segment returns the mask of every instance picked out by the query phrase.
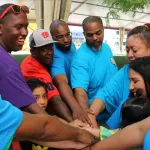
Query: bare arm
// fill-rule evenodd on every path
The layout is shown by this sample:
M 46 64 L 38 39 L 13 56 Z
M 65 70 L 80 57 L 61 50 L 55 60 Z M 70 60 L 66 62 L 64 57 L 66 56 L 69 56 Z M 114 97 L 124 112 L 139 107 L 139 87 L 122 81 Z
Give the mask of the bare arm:
M 150 117 L 149 117 L 145 119 L 144 120 L 129 126 L 128 126 L 109 138 L 100 142 L 99 142 L 92 146 L 91 150 L 98 150 L 96 149 L 109 150 L 107 149 L 112 150 L 116 149 L 119 150 L 124 150 L 132 148 L 141 147 L 143 144 L 144 137 L 146 133 L 150 127 Z
M 24 112 L 28 112 L 34 114 L 46 114 L 48 113 L 44 110 L 35 102 L 36 103 L 33 103 L 27 106 L 21 108 L 21 110 L 26 111 Z
M 98 128 L 98 125 L 96 121 L 96 117 L 105 109 L 105 104 L 103 103 L 104 102 L 99 99 L 95 98 L 90 107 L 90 108 L 94 113 L 94 115 L 88 114 L 90 115 L 88 115 L 93 125 L 93 127 Z
M 56 86 L 58 89 L 62 98 L 64 99 L 74 112 L 75 110 L 75 108 L 79 106 L 79 105 L 75 98 L 71 89 L 68 84 L 68 80 L 66 76 L 61 74 L 62 75 L 59 75 L 55 76 L 53 80 L 55 81 L 53 82 L 57 85 Z
M 31 141 L 33 142 L 43 146 L 45 146 L 53 148 L 59 148 L 63 149 L 61 148 L 66 149 L 70 148 L 69 149 L 71 148 L 72 149 L 81 149 L 87 146 L 89 144 L 84 144 L 80 142 L 69 141 L 65 141 L 51 142 L 45 142 L 35 141 Z
M 64 75 L 59 75 L 55 76 L 53 80 L 54 80 L 54 82 L 56 85 L 59 91 L 61 96 L 71 108 L 73 112 L 75 112 L 77 107 L 81 107 L 80 106 L 76 100 L 73 94 L 72 90 L 69 86 L 68 84 L 68 80 L 66 76 Z
M 96 120 L 96 116 L 94 115 L 88 114 L 88 116 L 92 123 L 93 128 L 99 128 L 99 127 Z
M 83 109 L 83 112 L 81 112 L 85 115 L 83 116 L 86 116 L 86 120 L 81 120 L 84 122 L 86 122 L 90 124 L 91 126 L 92 124 L 92 123 L 88 115 L 89 114 L 94 115 L 94 113 L 90 108 L 89 110 L 88 98 L 85 90 L 81 88 L 75 88 L 74 91 L 75 98 L 76 98 L 80 105 Z
M 95 141 L 94 140 L 93 136 L 87 132 L 84 131 L 80 129 L 74 128 L 65 124 L 61 123 L 56 117 L 51 117 L 53 116 L 39 114 L 39 115 L 32 114 L 26 113 L 24 111 L 24 116 L 23 120 L 21 124 L 17 130 L 15 134 L 15 140 L 27 140 L 31 141 L 33 140 L 49 142 L 50 141 L 60 141 L 69 140 L 82 142 L 88 144 L 90 144 Z
M 102 100 L 101 100 L 97 98 L 95 98 L 90 107 L 90 109 L 94 111 L 96 117 L 98 115 L 105 109 L 105 105 Z
M 74 91 L 75 98 L 76 98 L 82 108 L 87 109 L 89 108 L 88 99 L 88 97 L 85 90 L 81 88 L 75 88 Z
M 90 124 L 91 123 L 88 117 L 86 116 L 88 115 L 84 115 L 84 114 L 81 107 L 75 98 L 73 94 L 72 90 L 68 84 L 68 80 L 66 76 L 64 75 L 58 75 L 54 77 L 54 81 L 61 95 L 61 96 L 71 108 L 71 109 L 73 113 L 73 117 L 74 119 L 78 119 L 84 122 L 85 121 Z
M 54 114 L 64 119 L 69 122 L 71 122 L 73 120 L 72 115 L 68 107 L 67 106 L 62 100 L 59 96 L 54 96 L 49 100 L 48 105 L 48 109 L 52 110 Z

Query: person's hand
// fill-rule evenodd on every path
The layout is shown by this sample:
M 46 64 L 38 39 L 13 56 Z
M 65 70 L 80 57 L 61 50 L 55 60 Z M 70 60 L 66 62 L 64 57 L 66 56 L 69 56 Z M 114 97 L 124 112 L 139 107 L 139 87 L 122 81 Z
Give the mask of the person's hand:
M 80 129 L 79 130 L 79 134 L 77 138 L 77 142 L 81 142 L 87 144 L 91 144 L 95 143 L 95 139 L 96 140 L 94 136 L 88 132 L 84 130 Z
M 70 125 L 77 128 L 82 128 L 80 129 L 84 128 L 89 127 L 89 124 L 83 122 L 77 119 L 73 121 L 68 124 Z
M 88 125 L 89 126 L 85 126 L 80 129 L 83 129 L 91 133 L 91 131 L 94 129 L 92 127 Z
M 84 150 L 91 150 L 89 145 L 88 147 L 87 145 L 87 147 L 81 149 Z
M 73 112 L 73 119 L 77 119 L 81 121 L 90 125 L 91 127 L 92 123 L 90 119 L 89 120 L 88 114 L 94 115 L 94 113 L 91 109 L 87 108 L 82 108 L 79 106 L 80 107 L 76 107 L 76 108 Z
M 75 145 L 74 149 L 82 149 L 88 146 L 88 144 L 86 144 L 79 142 L 75 142 L 74 141 Z

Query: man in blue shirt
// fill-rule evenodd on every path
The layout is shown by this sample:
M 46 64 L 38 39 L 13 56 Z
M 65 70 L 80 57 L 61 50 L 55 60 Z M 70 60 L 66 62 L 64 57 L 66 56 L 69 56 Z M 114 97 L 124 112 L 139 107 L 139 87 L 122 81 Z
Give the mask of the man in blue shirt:
M 55 43 L 54 47 L 54 51 L 53 62 L 50 69 L 51 69 L 51 73 L 53 80 L 57 87 L 59 91 L 61 96 L 71 109 L 73 113 L 73 117 L 74 119 L 78 119 L 84 122 L 91 124 L 91 122 L 87 115 L 83 112 L 79 104 L 73 94 L 72 90 L 70 86 L 70 67 L 73 55 L 75 54 L 76 50 L 74 43 L 72 42 L 72 38 L 71 33 L 68 26 L 65 21 L 59 20 L 55 20 L 51 23 L 50 27 L 50 31 L 52 36 L 55 41 L 58 41 L 58 43 Z
M 91 104 L 94 98 L 97 93 L 98 89 L 101 89 L 110 79 L 117 71 L 118 70 L 115 62 L 110 48 L 107 44 L 103 43 L 104 31 L 103 24 L 101 18 L 100 18 L 96 16 L 91 16 L 84 19 L 82 24 L 86 41 L 86 42 L 82 44 L 78 51 L 75 54 L 72 61 L 71 70 L 71 81 L 72 87 L 74 90 L 74 94 L 79 103 L 85 112 L 88 113 L 89 109 L 89 104 Z M 105 116 L 107 118 L 101 118 L 101 121 L 103 121 L 109 117 Z
M 96 95 L 94 100 L 90 108 L 94 111 L 96 115 L 102 112 L 106 107 L 106 109 L 109 113 L 111 116 L 107 122 L 107 124 L 111 129 L 115 129 L 120 127 L 120 120 L 121 122 L 120 112 L 122 105 L 125 102 L 129 95 L 130 91 L 129 89 L 130 85 L 130 81 L 128 76 L 129 72 L 129 65 L 126 65 L 118 71 L 105 86 L 104 88 L 99 90 Z M 149 42 L 150 36 L 149 38 L 150 33 L 149 24 L 142 26 L 138 26 L 131 30 L 128 34 L 127 40 L 126 43 L 126 48 L 127 56 L 129 60 L 129 62 L 131 62 L 137 58 L 146 56 L 150 56 L 150 49 Z M 141 35 L 142 36 L 144 40 L 141 39 Z

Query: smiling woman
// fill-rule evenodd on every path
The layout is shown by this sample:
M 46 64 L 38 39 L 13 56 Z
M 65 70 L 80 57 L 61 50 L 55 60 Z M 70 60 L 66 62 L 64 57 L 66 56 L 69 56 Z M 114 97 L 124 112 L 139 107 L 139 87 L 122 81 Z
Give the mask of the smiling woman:
M 130 83 L 128 75 L 129 75 L 129 65 L 124 65 L 112 78 L 103 88 L 98 91 L 93 102 L 91 106 L 91 108 L 95 113 L 97 115 L 102 112 L 105 108 L 108 111 L 111 116 L 106 123 L 112 129 L 114 129 L 120 127 L 120 110 L 122 103 L 124 103 L 128 98 L 130 91 L 129 89 Z M 128 35 L 127 38 L 126 46 L 127 56 L 130 62 L 131 62 L 137 58 L 146 56 L 150 56 L 150 24 L 146 24 L 142 26 L 138 26 L 131 30 Z
M 130 64 L 130 75 L 129 73 L 130 81 L 130 88 L 131 92 L 133 92 L 135 97 L 136 96 L 137 96 L 135 92 L 138 90 L 136 89 L 141 89 L 141 96 L 148 97 L 150 97 L 150 57 L 148 56 L 149 57 L 137 58 L 136 60 L 131 63 Z

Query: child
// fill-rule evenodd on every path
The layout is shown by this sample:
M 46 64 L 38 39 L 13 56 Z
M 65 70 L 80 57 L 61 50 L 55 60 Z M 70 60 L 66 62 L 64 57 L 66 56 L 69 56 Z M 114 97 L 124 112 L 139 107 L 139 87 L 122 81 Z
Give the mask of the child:
M 47 106 L 48 102 L 47 95 L 47 88 L 45 83 L 36 78 L 31 78 L 26 81 L 32 92 L 35 97 L 37 102 L 39 106 L 43 108 L 45 110 Z M 48 147 L 65 148 L 69 148 L 80 149 L 86 146 L 85 144 L 77 143 L 76 143 L 72 141 L 60 141 L 58 142 L 48 142 L 45 144 L 50 146 Z M 45 146 L 41 146 L 39 144 L 35 144 L 35 143 L 24 141 L 26 142 L 21 142 L 21 144 L 22 150 L 48 150 L 49 148 Z M 86 125 L 78 120 L 76 120 L 74 121 L 70 123 L 68 123 L 72 126 L 77 127 L 84 126 Z M 66 122 L 63 120 L 63 123 L 66 123 L 68 122 Z M 41 145 L 42 145 L 43 142 L 41 142 Z M 62 122 L 62 119 L 60 119 L 61 120 Z
M 36 99 L 38 105 L 45 110 L 47 106 L 48 102 L 47 95 L 47 89 L 46 84 L 38 79 L 34 78 L 27 80 L 27 83 L 30 88 L 32 91 L 32 92 Z
M 40 80 L 35 78 L 30 78 L 32 79 L 29 79 L 26 81 L 33 94 L 36 99 L 38 105 L 45 110 L 47 106 L 48 102 L 47 95 L 47 89 L 46 84 L 41 81 Z M 39 146 L 38 144 L 35 144 L 31 142 L 25 141 L 21 142 L 20 142 L 22 149 L 23 150 L 48 150 L 48 147 Z

